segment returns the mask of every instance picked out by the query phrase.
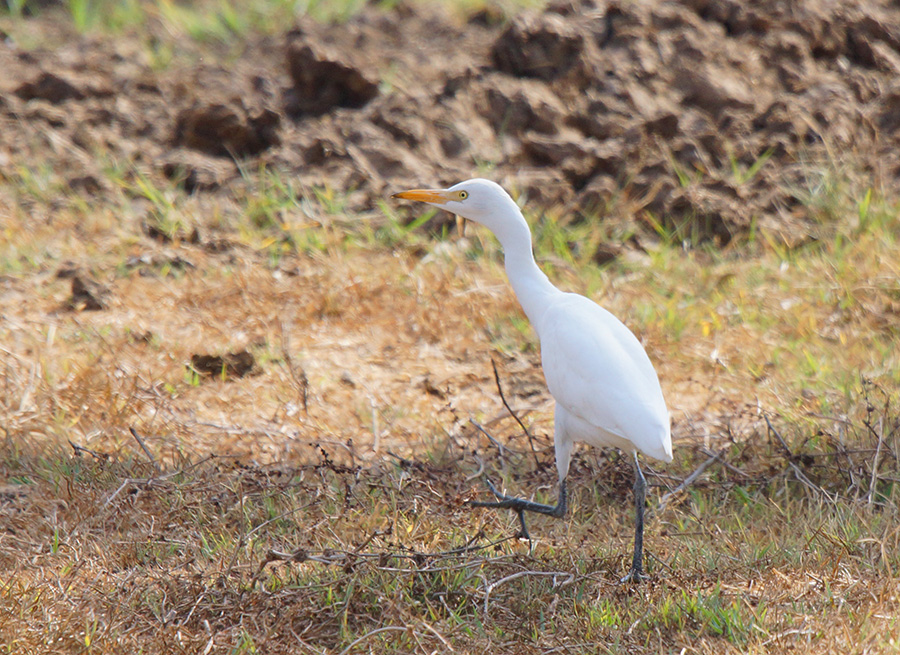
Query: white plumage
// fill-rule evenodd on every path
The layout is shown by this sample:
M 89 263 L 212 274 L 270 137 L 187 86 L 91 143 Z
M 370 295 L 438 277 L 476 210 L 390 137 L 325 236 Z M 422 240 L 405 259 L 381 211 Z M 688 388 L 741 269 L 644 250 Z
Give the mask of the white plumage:
M 443 190 L 410 190 L 393 196 L 428 203 L 488 227 L 500 241 L 504 251 L 507 275 L 519 301 L 537 333 L 541 345 L 542 363 L 547 385 L 555 401 L 555 452 L 560 484 L 559 502 L 554 507 L 504 495 L 487 482 L 498 501 L 471 503 L 475 506 L 513 509 L 518 512 L 524 537 L 528 536 L 523 512 L 531 511 L 559 517 L 566 511 L 566 478 L 575 441 L 598 446 L 613 446 L 634 454 L 636 519 L 634 556 L 631 569 L 625 580 L 638 581 L 643 577 L 643 511 L 646 484 L 637 459 L 637 452 L 667 462 L 673 460 L 669 417 L 656 372 L 639 341 L 619 319 L 586 297 L 558 290 L 537 266 L 533 255 L 530 229 L 516 203 L 499 185 L 486 179 L 472 179 Z
M 588 434 L 572 435 L 575 441 L 583 441 L 595 446 L 614 446 L 627 451 L 637 450 L 648 456 L 668 462 L 673 459 L 668 414 L 656 373 L 645 351 L 630 330 L 609 312 L 585 297 L 575 294 L 562 294 L 546 311 L 536 329 L 541 343 L 542 363 L 547 385 L 559 408 L 595 429 Z

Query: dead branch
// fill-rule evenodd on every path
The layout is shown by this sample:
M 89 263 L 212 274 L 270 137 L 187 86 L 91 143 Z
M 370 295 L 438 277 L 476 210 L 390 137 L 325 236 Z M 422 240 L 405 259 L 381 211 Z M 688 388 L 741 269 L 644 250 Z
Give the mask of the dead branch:
M 82 452 L 88 453 L 96 459 L 103 461 L 107 460 L 109 457 L 109 455 L 104 453 L 100 453 L 90 449 L 83 446 L 78 445 L 69 439 L 67 440 L 69 444 L 73 449 L 75 455 L 80 456 Z
M 554 589 L 572 584 L 575 580 L 575 575 L 570 572 L 564 572 L 552 571 L 548 572 L 540 571 L 522 571 L 509 575 L 488 585 L 485 579 L 485 586 L 484 607 L 483 612 L 486 617 L 489 610 L 489 597 L 493 590 L 506 583 L 523 577 L 532 576 L 552 576 Z M 561 582 L 556 579 L 560 577 L 565 577 Z
M 411 629 L 407 626 L 386 626 L 371 631 L 358 638 L 349 644 L 339 655 L 347 655 L 356 645 L 377 634 L 389 631 L 397 631 L 406 632 Z
M 289 333 L 291 325 L 291 321 L 281 321 L 281 344 L 282 356 L 294 385 L 298 391 L 305 416 L 308 415 L 309 380 L 302 366 L 294 364 L 290 354 L 290 338 Z
M 160 468 L 158 463 L 151 453 L 146 445 L 143 440 L 138 433 L 135 428 L 129 426 L 129 430 L 131 434 L 138 443 L 141 448 L 150 461 L 156 471 L 159 472 Z
M 474 420 L 470 418 L 470 423 L 493 443 L 498 449 L 502 467 L 505 471 L 506 467 L 505 453 L 508 449 L 490 434 L 484 427 Z
M 730 446 L 727 446 L 711 456 L 698 467 L 674 489 L 666 493 L 660 500 L 655 510 L 658 512 L 663 510 L 672 499 L 686 489 L 710 466 L 721 458 Z
M 770 434 L 774 434 L 780 443 L 789 461 L 793 461 L 794 455 L 778 431 L 773 426 L 767 414 L 763 411 L 763 416 L 767 424 Z
M 874 496 L 878 479 L 878 467 L 883 441 L 884 430 L 883 423 L 883 416 L 879 420 L 879 429 L 877 430 L 878 440 L 875 454 L 873 458 L 872 471 L 868 494 L 867 500 L 867 504 L 870 505 L 873 503 Z M 868 423 L 868 418 L 866 422 Z
M 505 397 L 502 387 L 496 363 L 492 357 L 491 361 L 495 382 L 503 405 L 516 421 L 527 436 L 532 454 L 535 462 L 535 466 L 540 470 L 540 464 L 535 449 L 533 436 L 510 406 Z
M 788 447 L 785 441 L 769 419 L 767 414 L 763 414 L 770 432 L 775 435 L 783 447 L 787 455 L 786 460 L 799 481 L 813 491 L 820 494 L 829 502 L 836 507 L 836 499 L 821 487 L 812 482 L 794 462 L 794 455 Z

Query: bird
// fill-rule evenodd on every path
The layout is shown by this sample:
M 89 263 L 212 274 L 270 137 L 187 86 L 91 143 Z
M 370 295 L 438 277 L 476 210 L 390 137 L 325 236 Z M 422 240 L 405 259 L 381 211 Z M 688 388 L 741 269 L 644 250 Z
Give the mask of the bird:
M 518 301 L 538 336 L 545 382 L 554 400 L 554 446 L 559 488 L 557 504 L 549 505 L 503 494 L 486 478 L 486 482 L 496 501 L 470 501 L 472 507 L 516 510 L 519 516 L 522 537 L 530 540 L 524 512 L 531 512 L 562 518 L 567 510 L 567 477 L 575 443 L 582 442 L 598 447 L 615 447 L 632 455 L 634 472 L 635 531 L 632 564 L 622 583 L 646 580 L 643 565 L 643 534 L 646 481 L 638 459 L 638 453 L 666 462 L 673 460 L 670 419 L 656 371 L 640 341 L 619 319 L 588 297 L 558 289 L 540 268 L 534 257 L 531 231 L 517 203 L 501 186 L 489 179 L 473 178 L 444 189 L 414 189 L 393 194 L 393 198 L 426 203 L 455 214 L 461 231 L 468 219 L 489 229 L 502 245 L 506 274 Z

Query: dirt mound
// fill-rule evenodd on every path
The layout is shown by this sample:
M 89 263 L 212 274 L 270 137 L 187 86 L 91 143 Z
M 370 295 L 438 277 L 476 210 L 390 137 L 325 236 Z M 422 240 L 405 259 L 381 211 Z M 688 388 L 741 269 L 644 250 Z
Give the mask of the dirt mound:
M 233 157 L 286 167 L 306 185 L 325 185 L 350 192 L 351 209 L 365 208 L 397 187 L 453 183 L 489 167 L 491 176 L 525 194 L 530 203 L 588 216 L 622 198 L 671 227 L 688 225 L 693 236 L 726 242 L 756 223 L 785 233 L 807 229 L 797 192 L 809 183 L 798 163 L 847 152 L 864 153 L 888 182 L 900 175 L 897 153 L 900 122 L 900 8 L 894 3 L 763 0 L 754 4 L 700 0 L 609 2 L 554 2 L 542 12 L 527 12 L 506 22 L 487 9 L 459 21 L 437 9 L 401 3 L 389 12 L 369 7 L 342 25 L 322 25 L 304 19 L 284 36 L 257 38 L 235 62 L 156 71 L 144 51 L 127 42 L 76 40 L 51 51 L 25 51 L 8 40 L 0 46 L 0 161 L 26 163 L 49 141 L 59 170 L 86 192 L 103 191 L 100 158 L 111 157 L 180 181 L 195 192 L 219 191 L 239 176 Z

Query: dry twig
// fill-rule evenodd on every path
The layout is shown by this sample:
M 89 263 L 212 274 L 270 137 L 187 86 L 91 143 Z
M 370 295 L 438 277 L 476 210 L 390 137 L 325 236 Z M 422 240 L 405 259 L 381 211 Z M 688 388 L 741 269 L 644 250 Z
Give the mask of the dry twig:
M 386 626 L 371 631 L 358 638 L 349 644 L 339 655 L 346 655 L 358 644 L 377 634 L 383 633 L 389 631 L 397 631 L 406 632 L 410 629 L 405 626 Z
M 540 463 L 538 459 L 534 444 L 534 439 L 530 432 L 512 409 L 505 397 L 500 380 L 499 373 L 495 362 L 492 357 L 491 361 L 496 385 L 503 405 L 516 421 L 527 436 L 535 464 L 536 468 L 540 469 Z
M 660 500 L 655 511 L 662 511 L 673 498 L 688 487 L 710 466 L 724 455 L 728 448 L 727 446 L 711 456 L 699 466 L 674 489 L 666 493 Z
M 291 321 L 281 321 L 282 355 L 292 381 L 300 396 L 304 414 L 308 414 L 309 381 L 306 373 L 302 366 L 294 364 L 290 354 L 291 349 L 289 332 L 291 325 Z
M 146 445 L 143 440 L 138 433 L 133 427 L 129 427 L 129 431 L 138 443 L 143 451 L 150 461 L 154 468 L 158 474 L 160 471 L 160 467 L 158 463 L 151 453 Z
M 763 414 L 770 432 L 775 435 L 782 446 L 787 456 L 786 460 L 793 471 L 798 480 L 813 491 L 820 494 L 830 503 L 836 507 L 836 499 L 824 489 L 811 481 L 793 461 L 795 457 L 778 431 L 771 422 L 767 414 Z
M 552 571 L 548 572 L 542 571 L 531 571 L 527 570 L 514 573 L 489 584 L 485 583 L 484 607 L 483 612 L 486 617 L 489 609 L 489 597 L 493 590 L 506 583 L 527 576 L 553 576 L 553 583 L 554 589 L 572 584 L 575 580 L 575 575 L 570 572 L 566 572 Z M 561 582 L 556 581 L 558 577 L 565 577 Z

